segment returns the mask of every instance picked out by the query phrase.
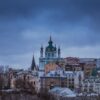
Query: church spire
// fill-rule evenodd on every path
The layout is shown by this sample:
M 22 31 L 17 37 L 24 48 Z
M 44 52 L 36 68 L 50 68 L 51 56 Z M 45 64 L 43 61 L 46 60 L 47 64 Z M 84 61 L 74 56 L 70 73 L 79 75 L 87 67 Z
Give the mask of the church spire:
M 49 43 L 49 46 L 52 46 L 52 42 L 53 44 L 52 39 L 52 38 L 50 34 L 50 39 L 48 43 Z
M 43 45 L 41 45 L 40 52 L 40 56 L 42 59 L 43 55 Z
M 62 57 L 61 56 L 61 53 L 60 46 L 58 48 L 58 58 Z
M 31 66 L 31 70 L 35 70 L 36 68 L 35 59 L 34 58 L 34 54 L 33 57 Z
M 52 41 L 52 38 L 50 34 L 50 41 Z

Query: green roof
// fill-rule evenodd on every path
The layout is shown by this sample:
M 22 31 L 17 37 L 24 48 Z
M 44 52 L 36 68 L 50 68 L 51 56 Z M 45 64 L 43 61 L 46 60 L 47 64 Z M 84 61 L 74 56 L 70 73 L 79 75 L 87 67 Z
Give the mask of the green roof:
M 51 52 L 56 51 L 56 47 L 53 46 L 53 43 L 50 36 L 50 39 L 48 43 L 49 44 L 46 48 L 46 52 Z
M 50 45 L 46 47 L 46 52 L 51 52 L 56 51 L 56 47 L 52 46 L 51 47 Z
M 99 69 L 95 68 L 92 70 L 92 76 L 97 76 L 97 72 L 98 70 Z

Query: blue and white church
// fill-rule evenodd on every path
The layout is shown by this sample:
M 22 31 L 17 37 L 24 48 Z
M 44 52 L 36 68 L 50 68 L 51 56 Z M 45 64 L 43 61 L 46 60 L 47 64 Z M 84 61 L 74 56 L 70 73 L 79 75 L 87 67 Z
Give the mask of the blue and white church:
M 45 65 L 51 62 L 58 62 L 63 60 L 61 57 L 61 50 L 59 46 L 57 49 L 56 44 L 54 47 L 53 42 L 51 37 L 51 35 L 48 43 L 48 45 L 44 50 L 43 46 L 41 46 L 40 51 L 39 65 L 39 69 L 40 71 L 44 71 L 44 69 Z

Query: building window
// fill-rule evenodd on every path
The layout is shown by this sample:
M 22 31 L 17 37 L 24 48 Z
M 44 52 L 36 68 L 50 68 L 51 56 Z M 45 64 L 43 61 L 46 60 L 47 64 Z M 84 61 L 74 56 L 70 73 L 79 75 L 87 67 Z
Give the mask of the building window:
M 64 82 L 61 82 L 61 87 L 65 87 L 65 86 Z
M 35 86 L 35 81 L 34 84 Z

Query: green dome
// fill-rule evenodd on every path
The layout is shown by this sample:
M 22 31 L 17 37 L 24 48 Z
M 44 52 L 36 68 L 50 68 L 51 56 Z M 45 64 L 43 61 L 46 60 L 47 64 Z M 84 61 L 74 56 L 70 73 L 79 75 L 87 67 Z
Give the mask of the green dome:
M 50 45 L 46 47 L 46 52 L 51 52 L 56 51 L 56 47 L 50 46 Z
M 50 39 L 48 43 L 50 45 L 47 46 L 45 51 L 48 52 L 52 52 L 56 51 L 56 47 L 53 46 L 53 43 L 50 36 Z

